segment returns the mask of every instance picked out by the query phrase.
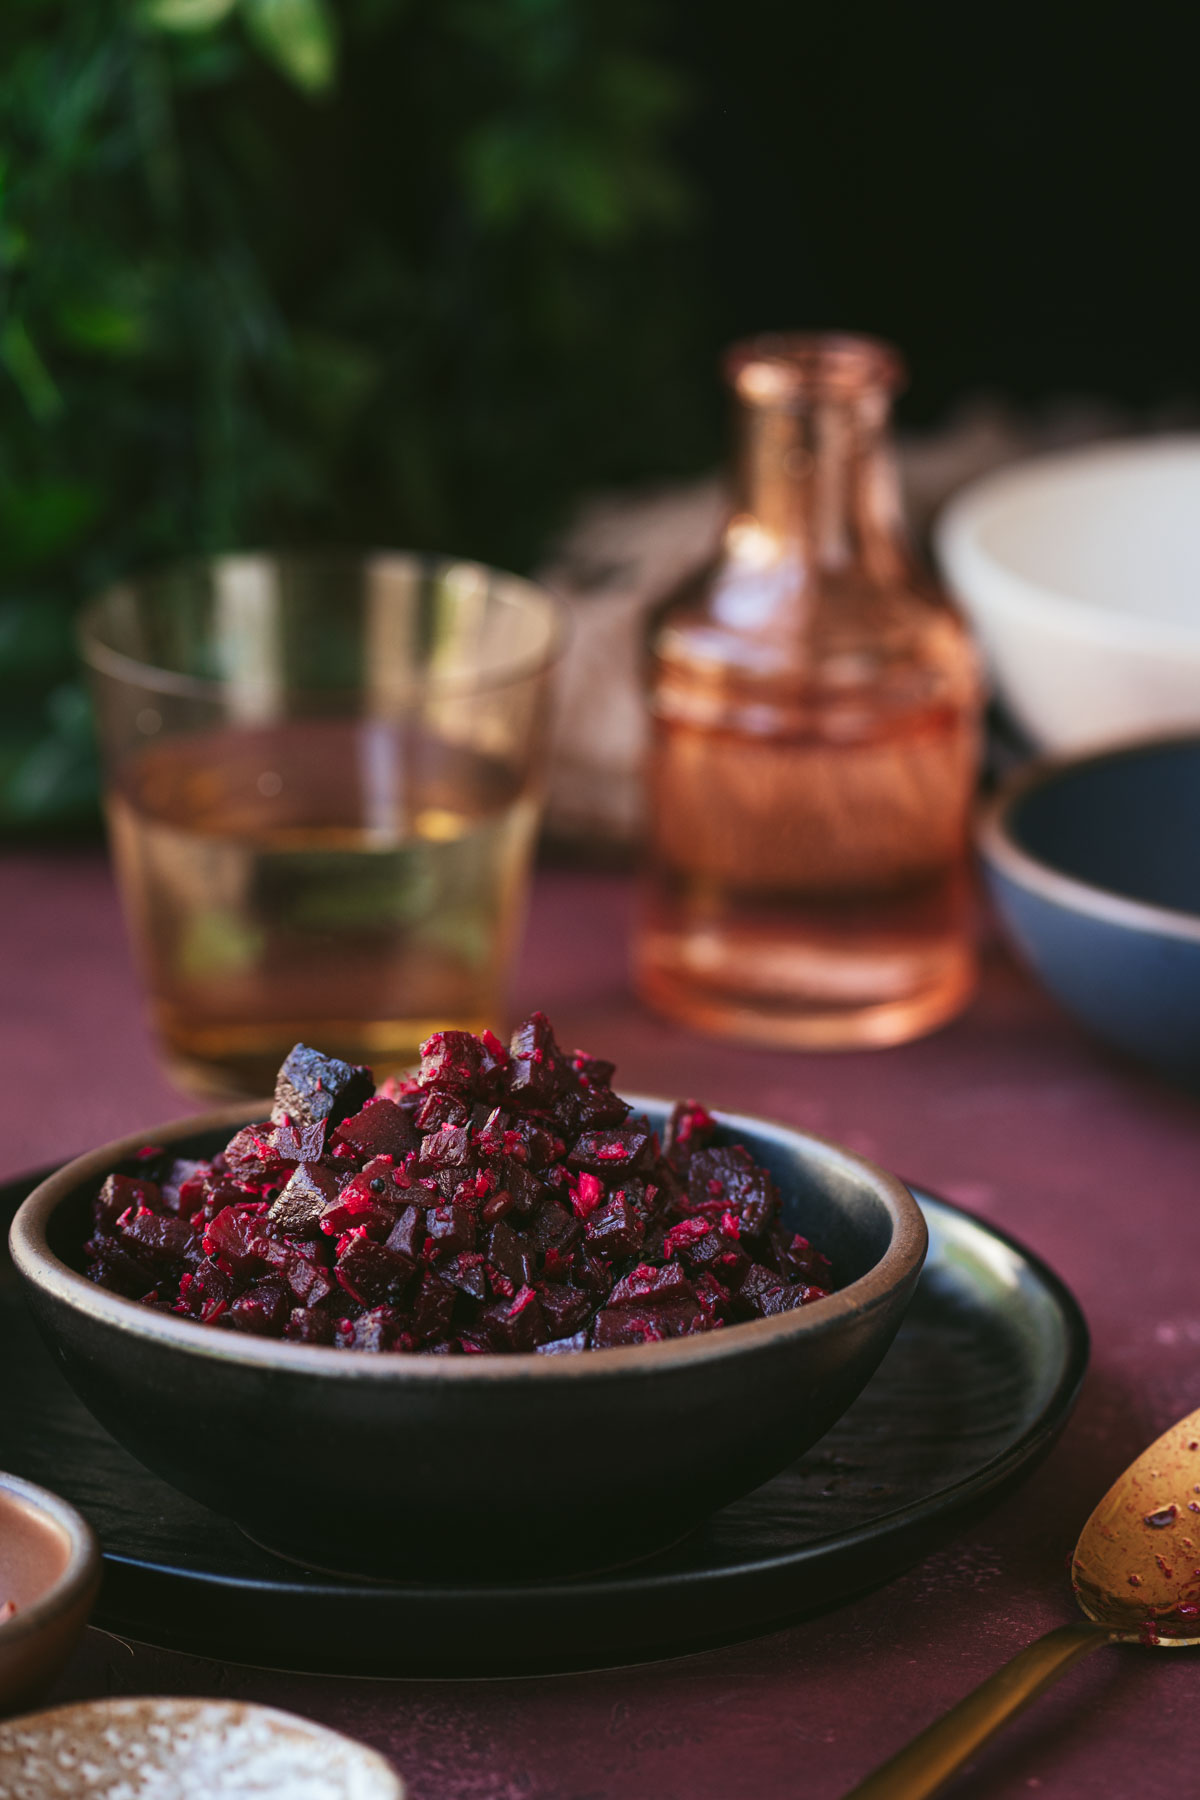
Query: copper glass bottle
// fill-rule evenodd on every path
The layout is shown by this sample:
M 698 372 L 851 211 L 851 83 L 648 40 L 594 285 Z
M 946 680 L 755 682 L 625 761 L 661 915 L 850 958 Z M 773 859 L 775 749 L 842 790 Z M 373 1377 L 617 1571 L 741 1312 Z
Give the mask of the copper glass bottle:
M 639 992 L 656 1009 L 702 1029 L 763 1044 L 821 1047 L 888 1045 L 929 1031 L 964 1006 L 974 982 L 967 870 L 967 819 L 977 766 L 980 687 L 974 652 L 957 615 L 920 572 L 905 541 L 889 433 L 890 404 L 903 375 L 897 355 L 886 345 L 859 337 L 786 335 L 735 345 L 725 366 L 736 400 L 738 448 L 736 509 L 715 562 L 658 610 L 651 627 L 648 862 L 634 954 Z

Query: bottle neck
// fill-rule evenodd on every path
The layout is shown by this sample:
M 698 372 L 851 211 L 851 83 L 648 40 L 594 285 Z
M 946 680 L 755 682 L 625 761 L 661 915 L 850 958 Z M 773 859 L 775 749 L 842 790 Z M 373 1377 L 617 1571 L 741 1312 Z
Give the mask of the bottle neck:
M 896 471 L 888 432 L 890 401 L 885 390 L 871 386 L 859 392 L 797 394 L 782 404 L 739 398 L 737 412 L 736 512 L 728 532 L 728 547 L 734 559 L 787 565 L 802 578 L 857 571 L 869 580 L 887 583 L 902 577 L 910 566 Z

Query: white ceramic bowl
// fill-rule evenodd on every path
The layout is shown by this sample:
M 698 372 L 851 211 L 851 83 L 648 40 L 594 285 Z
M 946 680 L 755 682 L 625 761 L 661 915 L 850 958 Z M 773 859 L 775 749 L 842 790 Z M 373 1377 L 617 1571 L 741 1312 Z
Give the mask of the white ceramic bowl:
M 1000 693 L 1014 717 L 1040 747 L 1059 753 L 1200 727 L 1200 436 L 1177 436 L 1109 444 L 1030 461 L 972 483 L 947 504 L 934 535 L 943 573 L 976 630 Z

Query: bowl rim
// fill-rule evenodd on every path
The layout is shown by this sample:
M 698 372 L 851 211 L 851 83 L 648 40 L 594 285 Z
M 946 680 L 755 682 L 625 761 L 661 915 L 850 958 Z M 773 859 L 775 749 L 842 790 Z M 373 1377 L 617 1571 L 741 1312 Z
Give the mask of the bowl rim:
M 0 1496 L 8 1496 L 50 1521 L 64 1532 L 68 1543 L 68 1559 L 62 1571 L 36 1599 L 23 1606 L 0 1629 L 0 1651 L 7 1660 L 13 1647 L 61 1621 L 100 1579 L 100 1546 L 94 1530 L 78 1510 L 54 1492 L 17 1475 L 0 1470 Z
M 1134 757 L 1149 750 L 1188 745 L 1200 747 L 1200 732 L 1193 731 L 1143 738 L 1104 749 L 1038 758 L 1009 777 L 985 805 L 976 823 L 976 843 L 982 859 L 994 871 L 1051 904 L 1127 930 L 1200 944 L 1200 916 L 1135 898 L 1063 872 L 1031 852 L 1019 841 L 1014 824 L 1015 811 L 1029 795 L 1080 769 Z
M 1200 628 L 1127 610 L 1110 608 L 1021 574 L 981 545 L 978 533 L 992 513 L 1046 478 L 1104 464 L 1143 464 L 1159 456 L 1167 460 L 1189 451 L 1200 461 L 1200 433 L 1174 432 L 1143 438 L 1125 438 L 1025 458 L 975 478 L 948 499 L 934 522 L 933 536 L 938 560 L 953 591 L 970 614 L 1015 614 L 1044 627 L 1049 624 L 1084 640 L 1126 651 L 1159 652 L 1167 649 L 1200 655 Z M 981 572 L 989 587 L 982 599 L 970 579 Z
M 147 1144 L 169 1146 L 199 1133 L 244 1125 L 267 1117 L 271 1102 L 242 1103 L 128 1135 L 70 1161 L 37 1186 L 17 1210 L 10 1231 L 10 1251 L 19 1275 L 36 1290 L 96 1323 L 119 1330 L 143 1342 L 229 1364 L 348 1380 L 422 1384 L 536 1379 L 553 1382 L 608 1378 L 642 1379 L 653 1370 L 721 1360 L 802 1335 L 826 1335 L 849 1317 L 864 1315 L 888 1303 L 896 1291 L 919 1274 L 929 1244 L 922 1209 L 899 1178 L 841 1146 L 810 1133 L 751 1115 L 713 1110 L 715 1121 L 735 1134 L 746 1129 L 785 1145 L 799 1138 L 842 1169 L 868 1179 L 892 1220 L 891 1240 L 880 1259 L 859 1278 L 810 1306 L 702 1334 L 648 1344 L 549 1356 L 513 1353 L 452 1357 L 396 1352 L 377 1356 L 211 1329 L 196 1321 L 161 1313 L 100 1287 L 65 1264 L 50 1248 L 45 1234 L 51 1218 L 69 1194 L 85 1183 L 95 1182 Z M 675 1102 L 656 1095 L 623 1094 L 635 1113 L 649 1107 L 670 1109 Z

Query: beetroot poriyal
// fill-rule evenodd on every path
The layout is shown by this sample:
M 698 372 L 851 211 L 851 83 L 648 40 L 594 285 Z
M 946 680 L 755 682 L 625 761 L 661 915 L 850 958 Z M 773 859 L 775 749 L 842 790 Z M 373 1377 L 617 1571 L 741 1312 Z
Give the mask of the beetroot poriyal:
M 663 1143 L 611 1088 L 612 1064 L 560 1049 L 547 1017 L 536 1012 L 515 1031 L 508 1050 L 490 1033 L 438 1032 L 424 1044 L 418 1074 L 375 1087 L 370 1072 L 297 1044 L 280 1070 L 271 1120 L 244 1127 L 211 1162 L 178 1161 L 148 1146 L 127 1172 L 109 1175 L 97 1196 L 85 1264 L 92 1280 L 123 1295 L 212 1326 L 362 1351 L 455 1354 L 579 1351 L 648 1343 L 774 1314 L 820 1299 L 830 1289 L 830 1265 L 803 1237 L 783 1229 L 775 1183 L 742 1146 L 717 1144 L 717 1126 L 701 1105 L 676 1106 Z

